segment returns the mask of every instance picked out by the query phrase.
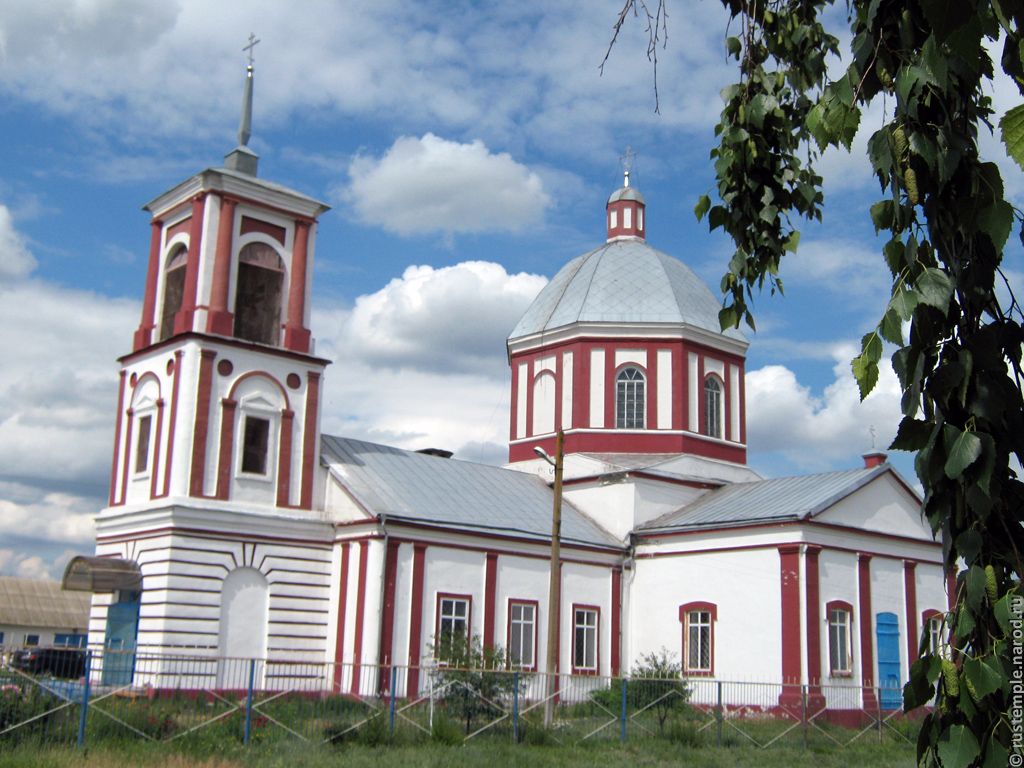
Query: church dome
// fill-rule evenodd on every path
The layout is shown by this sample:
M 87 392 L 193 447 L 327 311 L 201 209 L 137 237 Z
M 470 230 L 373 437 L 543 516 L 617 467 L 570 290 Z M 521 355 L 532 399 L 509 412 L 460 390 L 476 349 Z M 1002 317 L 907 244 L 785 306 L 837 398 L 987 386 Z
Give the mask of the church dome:
M 642 239 L 622 238 L 613 240 L 571 261 L 563 267 L 539 294 L 509 337 L 509 341 L 581 322 L 689 325 L 717 334 L 721 332 L 718 316 L 721 302 L 690 268 L 677 259 L 649 246 Z M 723 332 L 727 338 L 745 341 L 743 334 L 734 328 Z

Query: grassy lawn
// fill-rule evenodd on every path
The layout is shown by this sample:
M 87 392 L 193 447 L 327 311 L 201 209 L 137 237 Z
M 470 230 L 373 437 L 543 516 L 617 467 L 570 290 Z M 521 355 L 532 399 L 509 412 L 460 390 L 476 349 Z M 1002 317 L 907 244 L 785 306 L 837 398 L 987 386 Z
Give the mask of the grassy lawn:
M 542 746 L 485 744 L 454 746 L 431 745 L 382 748 L 355 745 L 316 748 L 300 744 L 241 745 L 236 743 L 196 745 L 183 750 L 172 744 L 129 743 L 120 748 L 104 746 L 82 750 L 64 747 L 50 748 L 32 746 L 0 747 L 0 768 L 319 768 L 329 766 L 352 768 L 470 768 L 474 766 L 500 766 L 504 768 L 633 768 L 653 768 L 682 765 L 691 768 L 841 768 L 852 765 L 874 768 L 913 768 L 915 761 L 914 747 L 891 744 L 864 744 L 844 749 L 775 747 L 765 750 L 744 746 L 691 748 L 651 741 L 624 745 L 607 743 L 590 746 Z

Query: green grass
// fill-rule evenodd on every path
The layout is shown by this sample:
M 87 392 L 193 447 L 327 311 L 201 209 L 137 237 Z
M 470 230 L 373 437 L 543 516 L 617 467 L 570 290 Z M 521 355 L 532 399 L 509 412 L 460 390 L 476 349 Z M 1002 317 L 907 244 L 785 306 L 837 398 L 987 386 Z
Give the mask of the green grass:
M 655 741 L 628 744 L 607 743 L 579 746 L 538 746 L 499 744 L 448 746 L 433 744 L 414 747 L 375 748 L 357 744 L 315 748 L 297 742 L 245 746 L 235 743 L 181 745 L 169 744 L 129 743 L 119 748 L 105 747 L 83 750 L 65 747 L 50 748 L 36 746 L 0 747 L 0 768 L 324 768 L 331 766 L 350 768 L 472 768 L 476 766 L 518 768 L 652 768 L 684 765 L 688 768 L 843 768 L 853 765 L 875 768 L 912 768 L 915 764 L 913 747 L 893 744 L 861 744 L 845 749 L 775 747 L 764 750 L 748 746 L 691 748 Z

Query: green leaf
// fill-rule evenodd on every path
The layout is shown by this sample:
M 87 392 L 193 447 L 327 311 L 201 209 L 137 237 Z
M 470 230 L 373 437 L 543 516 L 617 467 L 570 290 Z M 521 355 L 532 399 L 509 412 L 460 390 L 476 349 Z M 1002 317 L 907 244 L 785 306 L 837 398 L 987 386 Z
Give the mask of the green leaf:
M 904 417 L 899 426 L 897 434 L 888 450 L 918 451 L 926 445 L 932 432 L 932 427 L 931 423 L 914 419 L 909 417 Z
M 993 204 L 980 211 L 977 216 L 978 227 L 989 235 L 997 252 L 1002 252 L 1012 230 L 1014 222 L 1014 210 L 1012 205 L 1002 199 L 993 202 Z
M 890 301 L 889 305 L 897 314 L 903 320 L 910 320 L 919 301 L 918 295 L 912 290 L 902 284 Z
M 738 59 L 742 50 L 742 44 L 739 38 L 734 36 L 726 37 L 726 45 L 728 54 L 734 56 Z
M 784 251 L 796 253 L 800 240 L 801 235 L 799 231 L 794 230 L 784 242 L 783 247 Z
M 1024 169 L 1024 103 L 1008 111 L 999 121 L 1002 140 L 1005 146 L 1007 155 L 1016 161 Z
M 977 613 L 981 607 L 985 592 L 986 575 L 985 570 L 977 565 L 972 565 L 965 574 L 966 592 L 966 608 L 973 613 Z
M 871 218 L 876 230 L 876 234 L 883 230 L 887 230 L 892 228 L 894 220 L 894 204 L 892 200 L 884 200 L 875 203 L 871 206 L 870 211 Z
M 942 733 L 939 738 L 937 748 L 938 756 L 943 768 L 967 768 L 980 754 L 980 746 L 974 735 L 965 725 L 953 725 Z
M 730 307 L 725 307 L 719 311 L 719 318 L 721 330 L 724 331 L 738 326 L 738 316 L 734 306 L 728 306 Z
M 705 194 L 700 196 L 697 203 L 694 208 L 694 211 L 698 220 L 701 221 L 704 215 L 710 210 L 711 202 L 709 196 Z
M 962 559 L 969 564 L 973 564 L 980 553 L 983 545 L 983 540 L 981 535 L 977 531 L 972 528 L 965 531 L 957 537 L 956 542 L 957 551 Z
M 891 307 L 887 309 L 879 327 L 879 332 L 883 339 L 897 345 L 902 345 L 904 341 L 902 331 L 902 325 L 899 314 Z
M 978 658 L 966 658 L 963 664 L 963 671 L 972 684 L 979 699 L 996 692 L 1002 687 L 1002 680 L 1000 675 L 991 667 Z
M 953 290 L 953 284 L 948 275 L 942 269 L 931 267 L 926 269 L 917 277 L 916 286 L 920 302 L 934 307 L 945 313 L 948 309 Z
M 950 448 L 944 468 L 946 476 L 953 480 L 960 477 L 965 469 L 973 463 L 982 453 L 982 443 L 977 434 L 970 431 L 963 431 L 955 440 Z
M 904 711 L 908 712 L 920 706 L 930 704 L 935 694 L 935 689 L 928 679 L 928 673 L 931 666 L 938 660 L 930 656 L 917 658 L 911 665 L 909 682 L 903 688 Z
M 981 768 L 1003 768 L 1009 764 L 1007 751 L 997 739 L 996 731 L 994 728 L 987 744 L 985 758 L 982 764 Z
M 879 362 L 883 349 L 882 340 L 877 332 L 873 332 L 865 335 L 862 339 L 862 356 L 873 362 Z
M 1005 637 L 1011 637 L 1013 630 L 1011 622 L 1018 619 L 1012 609 L 1012 602 L 1016 596 L 1014 592 L 1011 591 L 1002 596 L 994 606 L 993 613 Z
M 975 11 L 972 4 L 963 0 L 920 0 L 921 9 L 939 41 L 943 41 L 954 31 L 968 22 Z
M 860 396 L 862 401 L 870 394 L 878 380 L 879 371 L 877 362 L 865 358 L 863 354 L 853 359 L 851 365 L 853 374 L 858 384 L 860 391 Z

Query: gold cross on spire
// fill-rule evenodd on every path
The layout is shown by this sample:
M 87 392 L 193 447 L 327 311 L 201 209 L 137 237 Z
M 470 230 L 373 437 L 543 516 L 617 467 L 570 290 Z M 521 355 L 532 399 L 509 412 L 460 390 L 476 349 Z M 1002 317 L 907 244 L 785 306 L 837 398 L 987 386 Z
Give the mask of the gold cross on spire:
M 620 160 L 624 165 L 624 187 L 629 187 L 630 169 L 630 158 L 635 157 L 637 153 L 631 149 L 631 147 L 627 146 L 625 154 L 620 156 Z
M 253 51 L 254 46 L 261 41 L 255 37 L 254 33 L 250 33 L 249 39 L 249 44 L 242 48 L 243 52 L 248 52 L 248 66 L 250 70 L 254 62 Z

